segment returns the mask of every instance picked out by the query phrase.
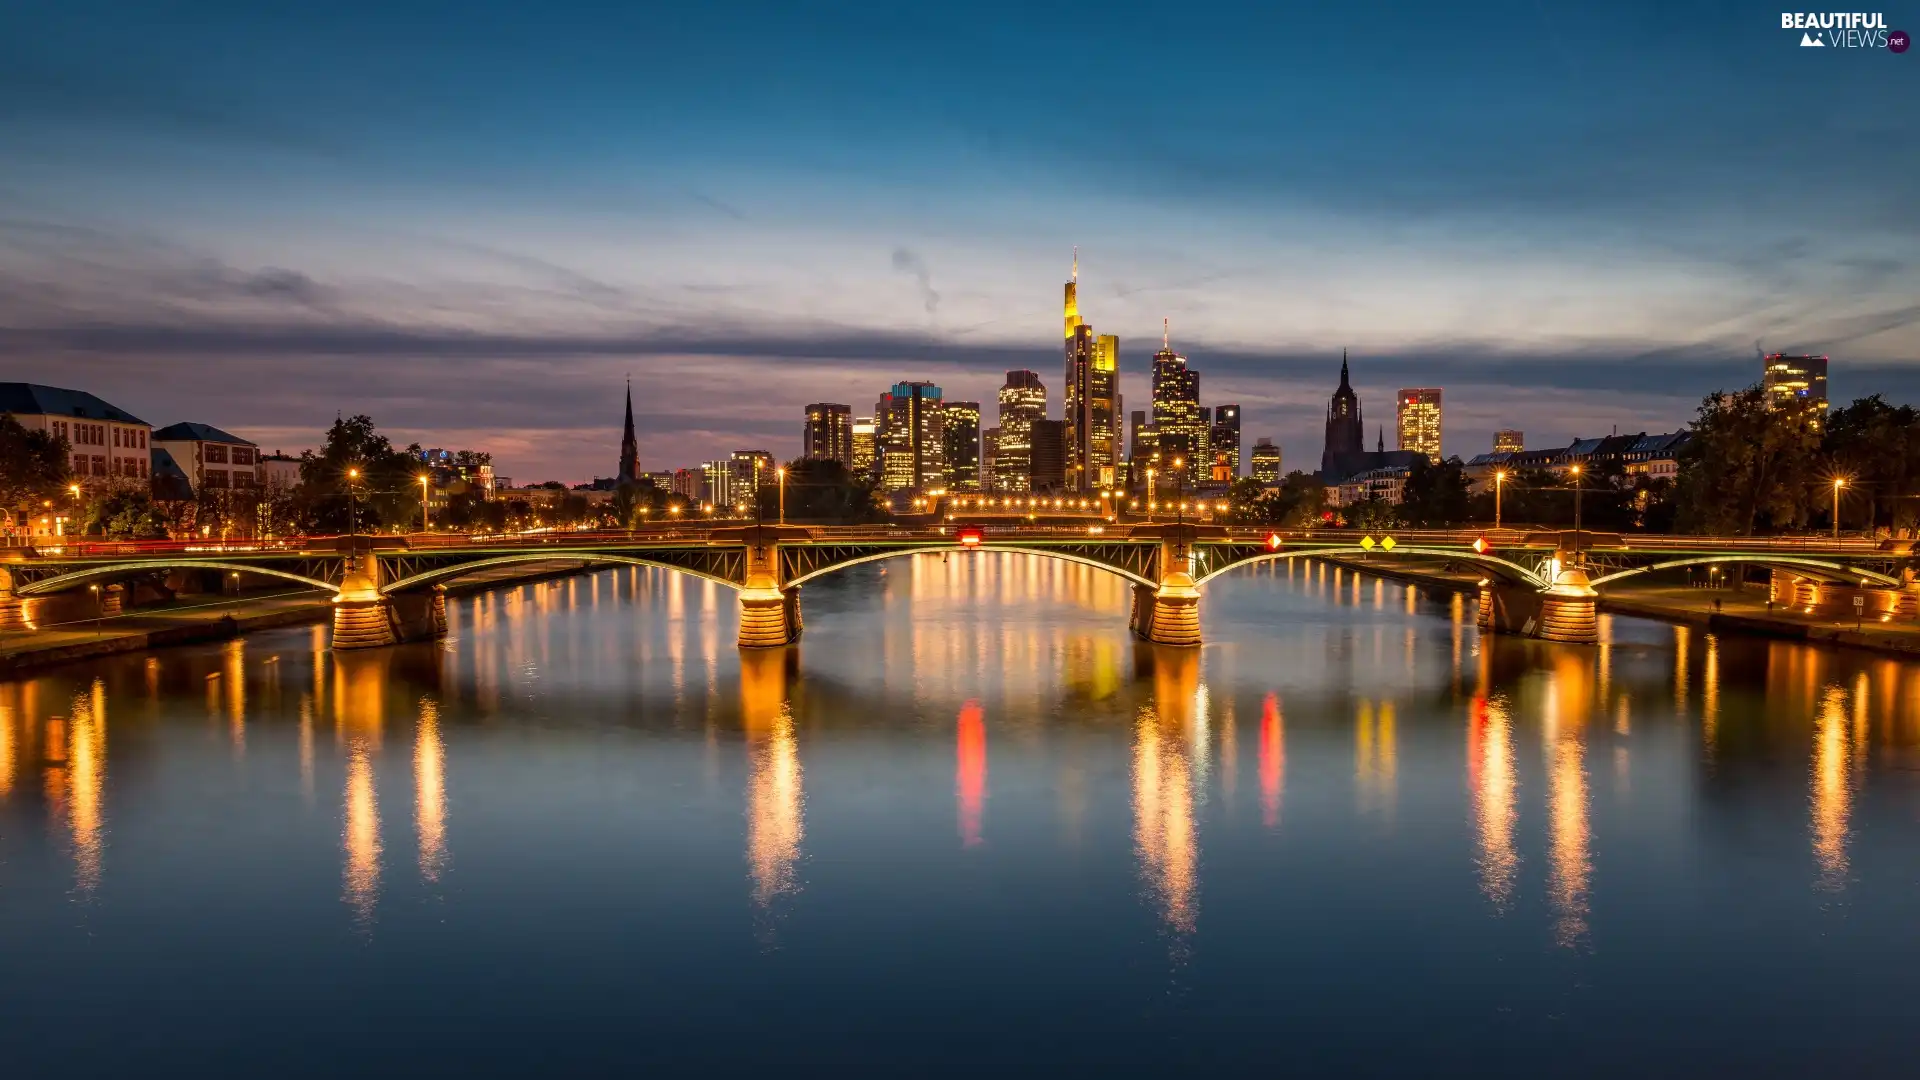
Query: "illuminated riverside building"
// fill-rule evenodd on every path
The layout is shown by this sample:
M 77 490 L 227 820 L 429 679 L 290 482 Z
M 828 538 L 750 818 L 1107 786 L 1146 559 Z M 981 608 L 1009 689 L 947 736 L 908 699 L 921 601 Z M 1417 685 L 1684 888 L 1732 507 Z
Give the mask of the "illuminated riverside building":
M 1006 372 L 1006 379 L 998 395 L 999 425 L 1000 435 L 995 457 L 994 487 L 1001 492 L 1022 492 L 1032 490 L 1032 424 L 1046 419 L 1046 390 L 1038 375 L 1032 371 L 1015 370 Z
M 1206 435 L 1199 404 L 1199 373 L 1190 367 L 1186 358 L 1174 352 L 1170 346 L 1170 330 L 1163 320 L 1163 348 L 1153 355 L 1151 385 L 1153 427 L 1158 431 L 1158 450 L 1163 461 L 1162 476 L 1176 458 L 1188 461 L 1184 469 L 1190 470 L 1194 455 L 1204 450 Z
M 832 403 L 815 403 L 807 406 L 802 456 L 810 459 L 838 461 L 849 468 L 853 468 L 852 417 L 848 405 Z
M 1774 353 L 1764 358 L 1763 386 L 1768 407 L 1776 409 L 1788 405 L 1809 406 L 1817 410 L 1818 417 L 1823 420 L 1829 405 L 1827 388 L 1829 358 L 1825 356 L 1792 356 Z
M 1069 489 L 1084 491 L 1111 486 L 1119 454 L 1116 444 L 1120 406 L 1118 395 L 1118 338 L 1114 335 L 1094 335 L 1092 327 L 1079 316 L 1077 305 L 1077 252 L 1072 275 L 1064 290 L 1065 376 L 1063 402 L 1067 483 Z
M 1398 449 L 1424 454 L 1437 464 L 1441 457 L 1442 390 L 1438 388 L 1402 388 L 1397 395 Z
M 774 484 L 776 463 L 772 454 L 767 450 L 745 449 L 734 451 L 731 457 L 733 476 L 733 499 L 754 500 L 762 488 Z
M 1238 404 L 1225 404 L 1214 407 L 1209 433 L 1208 453 L 1212 460 L 1212 479 L 1217 482 L 1231 482 L 1239 477 L 1241 469 L 1241 423 L 1240 410 Z
M 704 463 L 702 467 L 702 482 L 699 497 L 702 502 L 714 505 L 729 505 L 735 497 L 736 487 L 734 463 L 730 460 L 721 459 Z
M 868 477 L 872 475 L 877 457 L 877 423 L 874 417 L 853 418 L 850 429 L 850 468 L 856 476 Z
M 1524 450 L 1524 434 L 1521 430 L 1507 429 L 1494 432 L 1493 453 L 1518 453 Z
M 943 408 L 943 450 L 947 473 L 946 485 L 950 491 L 979 492 L 982 487 L 980 424 L 980 403 L 971 401 L 946 402 Z
M 877 439 L 880 459 L 880 483 L 885 492 L 941 489 L 945 484 L 943 413 L 941 388 L 929 382 L 911 381 L 895 384 L 879 402 Z
M 1251 451 L 1251 474 L 1254 479 L 1269 485 L 1278 484 L 1282 476 L 1282 455 L 1281 448 L 1274 444 L 1270 437 L 1260 437 Z

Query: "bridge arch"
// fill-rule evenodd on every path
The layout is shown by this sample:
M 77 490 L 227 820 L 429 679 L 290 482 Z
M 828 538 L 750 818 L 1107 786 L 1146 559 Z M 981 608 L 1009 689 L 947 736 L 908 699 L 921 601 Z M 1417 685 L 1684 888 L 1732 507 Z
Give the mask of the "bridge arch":
M 1887 587 L 1896 587 L 1902 584 L 1899 579 L 1879 572 L 1853 567 L 1834 561 L 1807 557 L 1757 553 L 1744 554 L 1691 556 L 1614 572 L 1592 580 L 1591 584 L 1596 588 L 1607 583 L 1638 575 L 1662 570 L 1713 564 L 1749 564 L 1789 570 L 1812 571 L 1808 576 L 1824 576 L 1831 580 L 1849 582 L 1865 581 Z
M 1394 554 L 1426 555 L 1473 563 L 1508 581 L 1544 590 L 1551 584 L 1532 570 L 1515 562 L 1492 555 L 1443 549 L 1430 549 L 1404 545 L 1393 548 Z M 1293 549 L 1265 552 L 1236 560 L 1212 569 L 1195 582 L 1199 586 L 1234 569 L 1259 563 L 1299 558 L 1355 557 L 1364 553 L 1350 545 L 1335 548 Z
M 563 554 L 548 552 L 529 552 L 487 558 L 426 570 L 385 584 L 380 589 L 381 595 L 390 595 L 410 589 L 459 577 L 480 570 L 501 566 L 540 562 L 585 562 L 612 565 L 629 565 L 665 569 L 715 582 L 738 591 L 744 587 L 742 583 L 714 574 L 656 559 L 632 556 L 587 552 L 570 552 Z
M 305 584 L 314 589 L 332 591 L 339 589 L 338 584 L 291 572 L 263 566 L 200 560 L 175 560 L 92 566 L 40 580 L 15 589 L 16 596 L 51 595 L 91 581 L 171 569 L 220 570 L 273 577 Z
M 1109 563 L 1072 553 L 1039 546 L 985 543 L 971 546 L 961 546 L 951 543 L 897 548 L 847 559 L 819 567 L 786 582 L 784 587 L 794 587 L 819 577 L 861 564 L 926 553 L 983 551 L 1019 553 L 1066 561 L 1102 570 L 1148 588 L 1158 588 L 1159 582 L 1137 573 Z

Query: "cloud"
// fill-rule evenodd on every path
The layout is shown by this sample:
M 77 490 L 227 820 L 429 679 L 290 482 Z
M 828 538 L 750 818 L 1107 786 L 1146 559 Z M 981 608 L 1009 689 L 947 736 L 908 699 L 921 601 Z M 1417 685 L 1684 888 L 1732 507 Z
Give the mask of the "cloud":
M 911 274 L 917 281 L 921 290 L 925 311 L 929 314 L 935 313 L 940 300 L 940 294 L 932 288 L 930 271 L 924 259 L 915 251 L 902 247 L 896 247 L 892 254 L 892 265 L 894 270 Z

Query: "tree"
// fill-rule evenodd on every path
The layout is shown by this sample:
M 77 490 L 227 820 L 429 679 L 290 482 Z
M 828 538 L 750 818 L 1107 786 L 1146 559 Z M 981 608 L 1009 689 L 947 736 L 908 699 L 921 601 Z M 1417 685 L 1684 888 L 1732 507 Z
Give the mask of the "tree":
M 299 505 L 301 522 L 310 533 L 346 533 L 351 523 L 361 531 L 408 526 L 419 520 L 419 488 L 416 476 L 420 469 L 418 445 L 396 451 L 387 437 L 377 432 L 369 416 L 359 415 L 334 422 L 319 453 L 308 451 L 302 455 Z M 349 470 L 358 470 L 358 478 L 349 478 Z M 348 489 L 350 481 L 353 489 L 350 505 Z
M 1414 461 L 1404 488 L 1400 516 L 1410 525 L 1422 527 L 1441 527 L 1463 523 L 1470 520 L 1469 485 L 1461 459 L 1455 455 L 1437 464 L 1422 455 Z
M 786 464 L 786 521 L 825 524 L 857 524 L 884 520 L 888 516 L 876 500 L 873 482 L 856 478 L 841 461 L 828 459 L 802 458 Z M 780 491 L 776 478 L 759 489 L 759 511 L 765 521 L 778 521 Z
M 1884 525 L 1900 536 L 1912 532 L 1920 518 L 1920 415 L 1910 406 L 1892 406 L 1876 393 L 1830 413 L 1823 438 L 1828 475 L 1822 478 L 1830 485 L 1834 477 L 1846 480 L 1840 507 L 1843 526 L 1874 530 Z M 1820 502 L 1830 518 L 1831 497 Z
M 1692 437 L 1680 454 L 1676 526 L 1690 532 L 1745 536 L 1759 530 L 1800 528 L 1806 524 L 1822 475 L 1820 415 L 1811 408 L 1769 408 L 1762 387 L 1755 386 L 1733 393 L 1717 391 L 1704 399 L 1690 428 Z
M 1351 527 L 1366 530 L 1390 529 L 1401 524 L 1401 518 L 1395 506 L 1371 494 L 1368 499 L 1344 507 L 1344 516 Z
M 128 485 L 110 490 L 88 506 L 84 532 L 90 534 L 99 534 L 111 539 L 162 539 L 169 535 L 169 521 L 167 516 L 155 503 L 149 491 L 140 486 Z
M 12 414 L 0 414 L 0 517 L 9 523 L 24 519 L 43 503 L 63 497 L 68 480 L 69 451 L 66 442 L 49 432 L 27 430 Z

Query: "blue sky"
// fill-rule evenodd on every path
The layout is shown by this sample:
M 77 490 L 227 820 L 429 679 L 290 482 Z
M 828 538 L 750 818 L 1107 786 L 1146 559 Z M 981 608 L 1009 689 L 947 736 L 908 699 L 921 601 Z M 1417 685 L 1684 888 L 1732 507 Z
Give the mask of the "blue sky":
M 1203 375 L 1203 397 L 1244 405 L 1247 437 L 1277 436 L 1291 466 L 1318 462 L 1320 414 L 1346 346 L 1371 419 L 1386 422 L 1397 385 L 1447 389 L 1446 451 L 1479 453 L 1494 427 L 1522 426 L 1533 443 L 1683 424 L 1704 392 L 1752 381 L 1757 349 L 1832 353 L 1835 393 L 1920 398 L 1920 52 L 1801 48 L 1774 7 L 1755 4 L 1107 5 L 1063 15 L 1026 5 L 102 4 L 27 1 L 0 13 L 0 349 L 10 375 L 88 388 L 157 423 L 200 419 L 290 450 L 309 444 L 337 410 L 365 411 L 406 439 L 491 449 L 516 481 L 611 472 L 622 378 L 633 375 L 646 466 L 684 465 L 748 445 L 795 453 L 802 405 L 832 399 L 864 410 L 894 380 L 933 377 L 954 397 L 989 399 L 1005 368 L 1032 367 L 1058 392 L 1060 288 L 1074 244 L 1082 250 L 1082 313 L 1120 338 L 1127 406 L 1143 408 L 1162 316 Z M 1885 12 L 1893 28 L 1920 26 L 1918 9 Z

